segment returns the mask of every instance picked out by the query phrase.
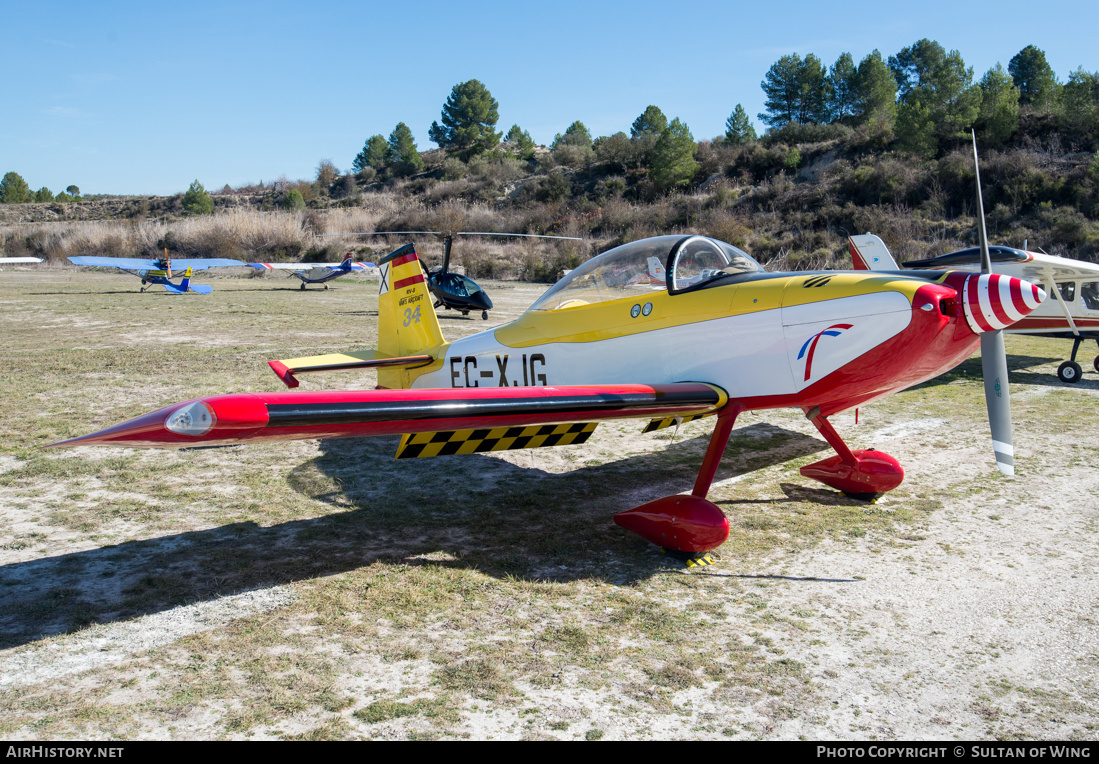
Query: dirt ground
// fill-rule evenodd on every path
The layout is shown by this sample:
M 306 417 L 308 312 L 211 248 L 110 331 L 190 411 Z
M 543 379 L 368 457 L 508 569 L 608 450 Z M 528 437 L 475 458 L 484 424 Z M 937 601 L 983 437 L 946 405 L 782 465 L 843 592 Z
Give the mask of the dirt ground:
M 21 269 L 0 271 L 0 356 L 10 360 L 0 390 L 0 729 L 4 739 L 537 738 L 578 739 L 1096 739 L 1099 735 L 1098 435 L 1094 423 L 1099 377 L 1089 369 L 1078 386 L 1063 385 L 1054 375 L 1069 343 L 1009 336 L 1018 477 L 1004 480 L 995 470 L 975 358 L 948 375 L 834 421 L 853 447 L 878 447 L 898 458 L 907 471 L 904 485 L 875 504 L 858 503 L 799 476 L 798 467 L 828 455 L 828 448 L 798 412 L 749 413 L 739 421 L 710 497 L 729 515 L 733 531 L 715 566 L 689 571 L 611 522 L 612 513 L 665 494 L 689 490 L 710 430 L 706 421 L 643 437 L 638 422 L 601 426 L 585 446 L 395 463 L 393 438 L 165 452 L 94 448 L 43 452 L 39 446 L 96 429 L 171 402 L 218 392 L 280 389 L 266 360 L 373 344 L 376 302 L 371 282 L 340 280 L 330 292 L 300 292 L 288 281 L 219 277 L 208 297 L 136 294 L 136 280 L 91 273 Z M 498 307 L 488 322 L 442 314 L 448 339 L 500 324 L 518 315 L 545 287 L 499 283 L 486 285 Z M 373 384 L 368 374 L 307 382 L 333 389 Z

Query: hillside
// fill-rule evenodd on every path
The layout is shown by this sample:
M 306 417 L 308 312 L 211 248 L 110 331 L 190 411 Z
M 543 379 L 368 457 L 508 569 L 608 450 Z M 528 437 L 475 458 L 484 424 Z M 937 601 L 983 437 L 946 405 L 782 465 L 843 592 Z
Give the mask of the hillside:
M 165 248 L 178 255 L 243 257 L 249 259 L 325 259 L 350 250 L 366 256 L 389 245 L 387 241 L 330 236 L 347 231 L 456 230 L 552 234 L 583 237 L 583 243 L 486 240 L 462 248 L 467 269 L 475 276 L 551 281 L 558 272 L 618 243 L 667 232 L 699 233 L 730 241 L 772 267 L 805 268 L 847 267 L 846 236 L 869 231 L 879 234 L 903 261 L 975 244 L 973 151 L 961 138 L 929 158 L 885 148 L 868 127 L 792 125 L 736 147 L 706 140 L 696 145 L 697 170 L 690 182 L 673 190 L 659 191 L 643 158 L 614 154 L 598 141 L 585 153 L 538 147 L 525 158 L 507 141 L 494 152 L 464 162 L 439 150 L 422 153 L 424 171 L 408 175 L 368 168 L 357 175 L 337 175 L 329 182 L 286 181 L 213 193 L 214 215 L 198 216 L 184 212 L 181 194 L 170 197 L 111 197 L 72 203 L 0 204 L 0 248 L 5 256 L 37 255 L 56 261 L 73 254 L 150 255 Z M 1024 114 L 1013 140 L 995 149 L 982 149 L 981 170 L 990 237 L 994 242 L 1035 248 L 1080 259 L 1099 260 L 1099 167 L 1094 130 L 1071 130 L 1041 114 Z M 306 209 L 285 210 L 290 192 L 301 192 Z

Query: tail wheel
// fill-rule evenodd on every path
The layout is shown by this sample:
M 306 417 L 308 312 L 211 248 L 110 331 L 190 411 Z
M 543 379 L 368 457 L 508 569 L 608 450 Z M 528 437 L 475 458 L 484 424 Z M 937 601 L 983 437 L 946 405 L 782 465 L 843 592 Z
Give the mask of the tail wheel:
M 300 288 L 303 292 L 306 288 L 306 286 L 304 282 L 300 285 Z
M 1082 369 L 1080 365 L 1073 361 L 1066 361 L 1059 366 L 1057 374 L 1059 379 L 1063 382 L 1073 384 L 1078 382 L 1082 375 Z

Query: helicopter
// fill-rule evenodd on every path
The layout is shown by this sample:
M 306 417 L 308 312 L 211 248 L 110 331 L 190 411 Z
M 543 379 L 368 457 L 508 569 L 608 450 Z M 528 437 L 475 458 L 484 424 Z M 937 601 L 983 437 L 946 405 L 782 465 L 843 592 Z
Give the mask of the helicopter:
M 433 307 L 459 311 L 466 317 L 471 312 L 481 311 L 481 319 L 488 320 L 488 311 L 494 308 L 491 299 L 482 287 L 469 277 L 450 270 L 449 265 L 454 236 L 498 236 L 532 238 L 548 238 L 580 241 L 580 237 L 572 237 L 532 234 L 477 232 L 407 231 L 388 231 L 386 232 L 364 232 L 344 234 L 321 234 L 325 236 L 357 236 L 421 234 L 440 235 L 444 237 L 443 265 L 437 270 L 427 270 L 426 282 L 428 290 L 434 299 Z

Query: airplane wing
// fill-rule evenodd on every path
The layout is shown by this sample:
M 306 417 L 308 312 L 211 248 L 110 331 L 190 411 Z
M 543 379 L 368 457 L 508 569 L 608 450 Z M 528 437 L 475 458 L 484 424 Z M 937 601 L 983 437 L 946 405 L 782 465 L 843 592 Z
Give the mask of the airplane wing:
M 335 269 L 340 267 L 342 263 L 256 263 L 252 262 L 245 264 L 253 268 L 261 270 L 281 270 L 304 271 L 316 268 L 326 268 Z M 361 267 L 361 264 L 352 264 L 352 268 Z
M 483 443 L 494 437 L 491 431 L 505 427 L 499 437 L 565 437 L 565 432 L 523 434 L 521 428 L 597 422 L 608 419 L 689 416 L 713 412 L 728 403 L 728 396 L 718 388 L 701 383 L 686 382 L 656 385 L 631 384 L 543 387 L 407 389 L 229 394 L 181 402 L 92 434 L 50 445 L 54 446 L 123 445 L 130 447 L 187 447 L 284 440 L 428 433 L 438 433 L 439 442 L 456 443 L 451 454 L 493 449 Z
M 77 265 L 103 267 L 112 267 L 133 270 L 154 270 L 159 267 L 156 260 L 139 258 L 126 258 L 95 256 L 69 256 L 68 260 Z
M 0 264 L 36 263 L 42 262 L 42 258 L 32 257 L 0 257 Z
M 204 270 L 215 267 L 226 267 L 243 266 L 246 264 L 238 260 L 222 258 L 208 258 L 190 259 L 185 258 L 181 259 L 172 259 L 171 263 L 173 270 L 183 270 L 190 268 L 197 271 Z
M 157 260 L 140 258 L 109 257 L 103 256 L 72 256 L 67 259 L 77 265 L 105 267 L 112 267 L 130 270 L 156 270 L 161 267 Z M 172 270 L 184 271 L 188 268 L 195 270 L 204 270 L 213 267 L 222 267 L 241 266 L 245 264 L 237 260 L 218 258 L 189 259 L 171 259 Z

